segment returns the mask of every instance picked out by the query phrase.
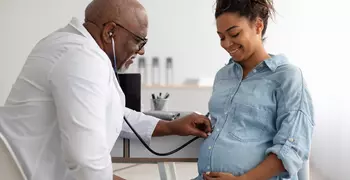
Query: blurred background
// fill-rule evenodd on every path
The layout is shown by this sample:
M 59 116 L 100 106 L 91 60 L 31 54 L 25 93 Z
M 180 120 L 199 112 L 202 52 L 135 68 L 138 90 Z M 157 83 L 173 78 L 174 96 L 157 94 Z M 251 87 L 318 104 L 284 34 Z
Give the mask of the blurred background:
M 282 53 L 288 56 L 291 61 L 302 69 L 314 101 L 316 127 L 312 146 L 311 159 L 311 167 L 314 174 L 314 180 L 324 179 L 339 180 L 348 179 L 348 173 L 350 158 L 350 84 L 348 70 L 350 66 L 349 45 L 350 40 L 349 21 L 350 15 L 348 9 L 350 2 L 345 0 L 276 0 L 275 5 L 277 13 L 275 17 L 268 26 L 265 45 L 270 53 Z M 149 41 L 146 47 L 146 54 L 142 57 L 138 57 L 129 72 L 139 72 L 143 74 L 143 85 L 142 93 L 143 109 L 149 109 L 150 92 L 171 92 L 172 100 L 169 104 L 169 109 L 181 111 L 198 111 L 203 113 L 207 112 L 207 104 L 211 91 L 211 86 L 216 72 L 228 62 L 229 56 L 221 47 L 216 31 L 214 15 L 214 0 L 140 0 L 148 12 L 149 18 Z M 74 17 L 84 20 L 84 9 L 90 0 L 0 0 L 0 106 L 4 103 L 13 84 L 24 63 L 27 56 L 38 41 L 57 29 L 63 27 Z M 131 167 L 121 164 L 116 164 L 119 173 L 132 180 L 131 174 L 144 171 L 146 179 L 158 179 L 157 171 L 147 170 L 158 167 L 151 164 Z M 196 175 L 195 163 L 179 163 L 178 169 L 187 169 L 183 179 Z

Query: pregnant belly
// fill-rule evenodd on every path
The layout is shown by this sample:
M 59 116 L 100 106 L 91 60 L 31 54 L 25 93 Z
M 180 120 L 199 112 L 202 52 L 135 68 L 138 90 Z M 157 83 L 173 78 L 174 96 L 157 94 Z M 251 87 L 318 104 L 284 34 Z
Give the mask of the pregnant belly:
M 215 146 L 213 147 L 211 152 L 203 153 L 209 149 L 205 150 L 202 146 L 200 151 L 201 151 L 198 162 L 199 173 L 204 173 L 209 171 L 214 172 L 228 172 L 232 174 L 237 176 L 241 175 L 254 168 L 264 160 L 265 156 L 265 152 L 267 148 L 268 148 L 266 144 L 249 144 L 251 143 L 246 144 L 231 142 L 229 144 L 225 143 L 221 143 L 217 142 Z M 202 156 L 203 154 L 207 154 L 207 156 Z

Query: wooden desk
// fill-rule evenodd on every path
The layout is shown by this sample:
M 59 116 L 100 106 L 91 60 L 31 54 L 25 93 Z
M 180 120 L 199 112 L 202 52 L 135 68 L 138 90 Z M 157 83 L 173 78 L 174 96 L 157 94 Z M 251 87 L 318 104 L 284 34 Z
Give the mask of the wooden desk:
M 112 163 L 157 163 L 160 177 L 161 180 L 177 180 L 175 162 L 197 162 L 197 156 L 199 149 L 201 142 L 202 144 L 203 139 L 198 139 L 190 144 L 188 146 L 172 155 L 166 156 L 156 156 L 151 153 L 140 143 L 138 139 L 133 140 L 119 139 L 116 144 L 112 151 Z M 154 151 L 162 153 L 171 151 L 179 147 L 194 137 L 170 136 L 165 137 L 156 137 L 152 138 L 151 143 L 151 147 Z
M 193 142 L 189 145 L 183 149 L 172 155 L 166 156 L 156 156 L 151 153 L 140 143 L 138 139 L 129 140 L 123 139 L 118 139 L 116 144 L 112 151 L 112 163 L 146 163 L 169 162 L 197 162 L 198 151 L 203 139 L 199 139 Z M 170 136 L 164 137 L 156 137 L 152 138 L 150 147 L 155 151 L 160 153 L 167 152 L 171 151 L 177 148 L 194 137 Z

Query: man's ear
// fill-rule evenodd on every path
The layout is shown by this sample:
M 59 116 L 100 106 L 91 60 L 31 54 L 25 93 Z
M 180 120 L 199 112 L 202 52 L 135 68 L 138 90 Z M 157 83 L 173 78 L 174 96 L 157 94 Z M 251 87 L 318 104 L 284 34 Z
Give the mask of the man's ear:
M 105 25 L 102 32 L 102 38 L 105 43 L 111 43 L 112 41 L 112 39 L 115 35 L 115 25 L 113 23 L 109 23 Z

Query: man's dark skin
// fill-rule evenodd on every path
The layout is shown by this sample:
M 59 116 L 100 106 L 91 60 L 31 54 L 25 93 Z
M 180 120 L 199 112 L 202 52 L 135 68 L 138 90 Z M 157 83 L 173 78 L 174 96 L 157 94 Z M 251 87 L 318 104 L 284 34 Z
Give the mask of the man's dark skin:
M 134 57 L 137 55 L 142 55 L 146 52 L 143 47 L 140 51 L 139 48 L 141 42 L 135 38 L 135 35 L 144 38 L 147 36 L 148 22 L 147 14 L 143 6 L 136 0 L 95 0 L 90 3 L 85 12 L 85 21 L 84 26 L 92 36 L 103 51 L 113 60 L 112 38 L 114 39 L 115 45 L 115 51 L 117 59 L 117 67 L 121 67 L 125 63 L 127 68 L 132 62 L 129 57 Z M 194 135 L 206 138 L 208 133 L 212 131 L 210 122 L 207 117 L 193 113 L 191 115 L 172 121 L 166 121 L 160 120 L 156 126 L 152 135 L 153 136 L 179 135 L 181 136 Z M 124 178 L 113 176 L 114 180 L 121 180 Z M 121 25 L 122 27 L 118 26 L 117 24 Z

